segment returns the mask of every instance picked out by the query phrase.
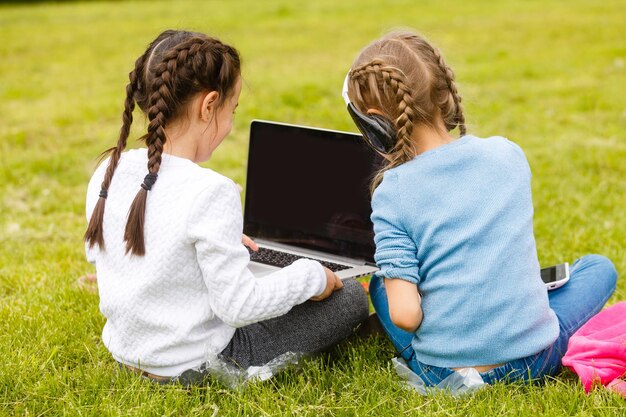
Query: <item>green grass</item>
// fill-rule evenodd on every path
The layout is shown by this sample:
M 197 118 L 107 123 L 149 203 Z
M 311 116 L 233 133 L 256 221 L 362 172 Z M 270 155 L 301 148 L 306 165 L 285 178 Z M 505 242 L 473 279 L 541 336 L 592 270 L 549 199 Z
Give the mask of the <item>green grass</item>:
M 590 253 L 604 253 L 614 261 L 620 274 L 626 273 L 626 141 L 624 1 L 379 1 L 287 1 L 105 2 L 0 5 L 0 359 L 0 415 L 210 415 L 219 407 L 219 415 L 537 415 L 622 416 L 624 400 L 599 390 L 586 397 L 574 374 L 566 371 L 543 386 L 497 385 L 474 395 L 458 399 L 444 394 L 423 397 L 402 388 L 390 366 L 392 347 L 385 339 L 351 340 L 330 354 L 306 361 L 301 368 L 289 370 L 271 380 L 250 385 L 243 391 L 230 391 L 215 385 L 188 391 L 178 387 L 160 387 L 119 371 L 98 337 L 104 321 L 98 311 L 98 298 L 74 287 L 76 277 L 92 270 L 85 260 L 81 238 L 85 227 L 84 193 L 98 154 L 114 143 L 120 124 L 124 87 L 133 61 L 160 30 L 171 27 L 206 31 L 236 45 L 243 54 L 245 83 L 233 133 L 206 165 L 244 184 L 249 121 L 258 118 L 353 131 L 338 91 L 350 63 L 360 48 L 392 27 L 414 27 L 440 46 L 457 75 L 471 132 L 482 136 L 505 135 L 522 145 L 534 172 L 535 229 L 540 259 L 544 265 Z M 611 303 L 626 300 L 626 285 L 621 280 Z M 144 126 L 138 113 L 134 138 Z

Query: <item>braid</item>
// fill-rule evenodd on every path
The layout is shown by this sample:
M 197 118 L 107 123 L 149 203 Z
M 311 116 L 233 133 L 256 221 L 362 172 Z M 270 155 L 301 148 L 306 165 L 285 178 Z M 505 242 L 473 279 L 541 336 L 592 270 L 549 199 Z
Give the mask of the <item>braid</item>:
M 148 130 L 145 141 L 148 148 L 148 173 L 129 209 L 128 219 L 125 230 L 124 237 L 126 244 L 126 252 L 134 255 L 141 256 L 145 254 L 144 225 L 147 194 L 156 181 L 161 164 L 163 149 L 166 142 L 165 128 L 167 121 L 171 118 L 176 107 L 176 75 L 180 69 L 188 65 L 190 58 L 193 66 L 194 57 L 206 42 L 204 38 L 192 37 L 167 53 L 163 57 L 163 61 L 156 66 L 152 87 L 152 91 L 149 97 L 150 106 L 147 112 L 149 121 Z
M 449 131 L 458 126 L 459 128 L 460 136 L 464 136 L 466 133 L 465 118 L 462 105 L 462 99 L 459 94 L 456 86 L 454 73 L 450 67 L 445 62 L 442 55 L 438 49 L 427 42 L 426 44 L 430 47 L 431 51 L 435 58 L 439 67 L 443 73 L 446 84 L 449 91 L 452 96 L 454 104 L 454 112 L 452 121 L 444 117 L 444 122 Z
M 240 59 L 237 50 L 201 33 L 173 30 L 166 30 L 161 33 L 135 62 L 135 68 L 129 75 L 122 125 L 117 145 L 102 153 L 111 155 L 101 186 L 100 196 L 95 207 L 84 238 L 91 248 L 95 243 L 104 250 L 103 225 L 104 207 L 112 179 L 126 145 L 133 119 L 134 107 L 139 106 L 149 119 L 147 133 L 141 138 L 146 142 L 148 161 L 147 166 L 148 172 L 130 207 L 124 234 L 127 253 L 140 256 L 145 254 L 144 224 L 147 194 L 157 180 L 167 139 L 165 129 L 170 121 L 182 115 L 182 111 L 187 108 L 190 98 L 199 93 L 217 91 L 220 97 L 217 106 L 221 105 L 235 86 L 240 75 Z
M 416 154 L 411 137 L 413 126 L 416 121 L 428 122 L 426 116 L 415 108 L 412 93 L 406 83 L 403 73 L 393 66 L 385 65 L 381 60 L 375 60 L 352 71 L 351 79 L 354 83 L 353 91 L 357 91 L 357 96 L 362 100 L 361 86 L 366 87 L 368 93 L 375 96 L 376 101 L 381 102 L 378 85 L 381 85 L 383 92 L 396 103 L 397 109 L 396 114 L 398 115 L 393 122 L 397 130 L 397 142 L 392 151 L 388 156 L 386 165 L 373 177 L 371 192 L 379 185 L 383 178 L 384 172 L 412 159 Z
M 423 126 L 443 134 L 443 129 L 450 131 L 458 126 L 461 137 L 466 134 L 465 118 L 461 98 L 456 86 L 454 73 L 445 62 L 440 51 L 420 35 L 407 31 L 400 31 L 391 33 L 373 42 L 361 51 L 354 64 L 348 82 L 348 93 L 353 95 L 353 101 L 362 111 L 373 108 L 379 111 L 388 119 L 392 121 L 397 130 L 398 138 L 394 148 L 386 157 L 386 165 L 373 179 L 372 190 L 379 184 L 385 171 L 410 160 L 417 154 L 420 138 L 412 138 L 415 128 Z
M 135 107 L 134 95 L 138 89 L 138 74 L 143 73 L 146 57 L 146 53 L 137 59 L 135 63 L 135 67 L 129 74 L 129 83 L 126 87 L 126 96 L 122 118 L 123 122 L 121 127 L 118 141 L 116 146 L 105 151 L 100 157 L 104 157 L 107 153 L 111 155 L 101 186 L 100 196 L 93 211 L 86 231 L 83 239 L 88 243 L 90 248 L 97 244 L 100 249 L 104 249 L 103 224 L 104 209 L 109 188 L 123 150 L 125 149 L 130 130 L 133 120 L 133 111 Z

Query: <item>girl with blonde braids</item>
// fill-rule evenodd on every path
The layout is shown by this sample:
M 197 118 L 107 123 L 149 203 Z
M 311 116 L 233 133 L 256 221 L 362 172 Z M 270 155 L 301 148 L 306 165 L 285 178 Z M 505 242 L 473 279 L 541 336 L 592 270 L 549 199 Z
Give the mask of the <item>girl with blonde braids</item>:
M 529 166 L 521 147 L 502 137 L 479 138 L 466 133 L 464 113 L 452 70 L 446 64 L 439 50 L 422 37 L 411 32 L 395 32 L 370 44 L 358 56 L 346 78 L 344 94 L 351 115 L 368 143 L 385 157 L 386 165 L 374 179 L 372 202 L 378 272 L 371 278 L 370 291 L 373 305 L 386 332 L 411 369 L 429 386 L 435 386 L 460 368 L 475 368 L 487 384 L 502 380 L 530 380 L 557 373 L 570 336 L 604 305 L 615 289 L 617 275 L 611 260 L 597 255 L 585 256 L 572 264 L 569 283 L 549 293 L 542 281 L 533 232 L 533 210 Z M 461 137 L 455 139 L 451 133 L 457 127 Z
M 208 373 L 206 358 L 212 357 L 241 368 L 263 365 L 286 353 L 309 354 L 321 351 L 347 337 L 368 314 L 367 296 L 355 280 L 340 281 L 335 274 L 315 261 L 302 259 L 283 269 L 259 279 L 248 270 L 249 253 L 244 244 L 256 250 L 254 242 L 242 235 L 241 203 L 237 186 L 229 179 L 196 163 L 208 160 L 230 131 L 241 88 L 240 57 L 234 48 L 204 34 L 169 30 L 160 34 L 137 60 L 129 76 L 122 127 L 117 145 L 106 152 L 111 155 L 96 170 L 88 186 L 86 206 L 89 223 L 85 236 L 87 258 L 96 265 L 101 311 L 107 320 L 102 333 L 103 343 L 119 363 L 149 378 L 162 382 L 178 381 L 187 384 L 201 382 Z M 147 148 L 124 152 L 132 121 L 135 102 L 147 116 L 149 123 L 143 139 Z

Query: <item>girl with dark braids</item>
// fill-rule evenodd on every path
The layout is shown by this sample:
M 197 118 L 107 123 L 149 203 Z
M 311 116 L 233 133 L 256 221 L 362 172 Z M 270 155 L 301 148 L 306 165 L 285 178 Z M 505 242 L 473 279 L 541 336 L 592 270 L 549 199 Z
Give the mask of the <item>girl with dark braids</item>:
M 461 368 L 475 368 L 487 384 L 502 380 L 531 380 L 558 373 L 570 336 L 603 306 L 616 288 L 616 270 L 609 259 L 596 255 L 585 256 L 571 265 L 569 283 L 548 293 L 541 277 L 534 236 L 530 169 L 521 147 L 502 137 L 480 138 L 467 134 L 462 104 L 453 73 L 444 60 L 439 50 L 421 36 L 410 32 L 395 32 L 370 44 L 358 56 L 346 78 L 344 94 L 349 111 L 368 143 L 385 157 L 386 165 L 374 179 L 372 202 L 378 272 L 371 278 L 370 289 L 373 304 L 386 333 L 409 366 L 428 386 L 435 386 Z M 460 137 L 455 139 L 450 132 L 456 128 Z
M 239 368 L 263 365 L 286 353 L 311 354 L 324 350 L 350 335 L 368 313 L 367 296 L 355 280 L 340 281 L 335 274 L 314 260 L 299 260 L 285 268 L 262 278 L 255 278 L 248 269 L 249 253 L 244 244 L 255 250 L 257 245 L 242 234 L 241 203 L 237 186 L 229 179 L 196 163 L 208 160 L 230 131 L 241 88 L 240 57 L 234 48 L 204 34 L 170 30 L 160 34 L 137 60 L 129 76 L 122 125 L 117 145 L 108 150 L 109 157 L 96 170 L 88 186 L 86 207 L 89 224 L 85 236 L 87 258 L 96 265 L 101 311 L 107 320 L 102 333 L 103 343 L 119 363 L 151 379 L 163 382 L 179 381 L 185 384 L 200 382 L 209 374 L 206 358 L 217 358 Z M 125 151 L 135 104 L 148 116 L 147 133 L 142 137 L 146 148 Z

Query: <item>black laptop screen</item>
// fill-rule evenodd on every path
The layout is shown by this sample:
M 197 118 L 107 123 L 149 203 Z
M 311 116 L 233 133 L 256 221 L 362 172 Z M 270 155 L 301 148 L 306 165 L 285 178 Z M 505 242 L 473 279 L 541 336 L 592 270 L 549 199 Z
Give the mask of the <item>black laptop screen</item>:
M 373 262 L 374 249 L 369 186 L 376 169 L 380 166 L 380 157 L 365 144 L 360 135 L 259 121 L 253 121 L 251 127 L 245 200 L 244 233 L 250 236 L 365 260 Z

